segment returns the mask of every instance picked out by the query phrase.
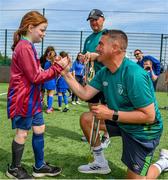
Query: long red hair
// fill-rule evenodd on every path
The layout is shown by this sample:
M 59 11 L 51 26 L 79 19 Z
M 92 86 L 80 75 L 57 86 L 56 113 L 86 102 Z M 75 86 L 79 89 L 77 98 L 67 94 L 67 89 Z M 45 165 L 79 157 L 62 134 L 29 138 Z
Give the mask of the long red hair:
M 48 22 L 46 18 L 41 14 L 37 11 L 31 11 L 27 13 L 23 16 L 23 17 L 20 24 L 19 28 L 14 34 L 13 39 L 13 43 L 12 47 L 11 47 L 14 52 L 14 49 L 19 41 L 21 37 L 21 35 L 26 35 L 29 25 L 38 26 L 39 24 L 46 23 Z

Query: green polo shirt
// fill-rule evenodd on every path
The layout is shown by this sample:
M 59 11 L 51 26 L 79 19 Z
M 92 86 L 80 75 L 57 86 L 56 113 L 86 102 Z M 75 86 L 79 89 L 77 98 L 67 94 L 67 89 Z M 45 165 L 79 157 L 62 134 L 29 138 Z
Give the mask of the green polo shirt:
M 100 40 L 103 32 L 105 30 L 103 30 L 97 33 L 93 33 L 89 36 L 86 38 L 84 45 L 83 53 L 86 53 L 87 51 L 90 52 L 96 52 L 96 48 L 99 43 Z M 94 65 L 95 75 L 104 65 L 96 60 L 94 61 Z
M 132 111 L 138 108 L 142 108 L 154 103 L 155 107 L 156 118 L 156 123 L 151 125 L 147 124 L 131 124 L 119 123 L 120 128 L 121 128 L 132 136 L 138 139 L 145 139 L 143 140 L 154 139 L 160 136 L 162 131 L 162 120 L 161 116 L 155 96 L 153 87 L 152 82 L 147 72 L 140 67 L 135 63 L 126 58 L 125 57 L 122 63 L 115 73 L 112 73 L 108 68 L 104 67 L 100 70 L 89 84 L 93 87 L 103 92 L 108 106 L 111 109 L 121 111 Z

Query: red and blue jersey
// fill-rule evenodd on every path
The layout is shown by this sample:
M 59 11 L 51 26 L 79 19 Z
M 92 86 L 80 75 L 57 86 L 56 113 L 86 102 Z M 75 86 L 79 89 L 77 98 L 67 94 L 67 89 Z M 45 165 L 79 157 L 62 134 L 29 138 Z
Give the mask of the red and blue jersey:
M 10 69 L 10 81 L 8 91 L 7 102 L 7 106 L 8 118 L 14 118 L 14 117 L 19 115 L 25 117 L 29 117 L 34 115 L 42 111 L 41 99 L 40 94 L 40 89 L 41 83 L 45 82 L 44 81 L 52 79 L 60 73 L 62 69 L 59 65 L 55 65 L 51 66 L 48 70 L 42 71 L 40 66 L 40 62 L 38 58 L 37 59 L 37 54 L 35 48 L 33 44 L 27 40 L 23 39 L 21 39 L 16 46 L 12 56 L 12 63 Z

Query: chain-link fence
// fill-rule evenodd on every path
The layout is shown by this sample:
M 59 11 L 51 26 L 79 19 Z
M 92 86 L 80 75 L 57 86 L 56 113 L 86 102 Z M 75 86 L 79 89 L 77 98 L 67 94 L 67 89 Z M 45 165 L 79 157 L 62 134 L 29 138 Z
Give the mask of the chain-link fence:
M 127 52 L 127 56 L 132 59 L 134 60 L 134 55 L 133 53 L 135 49 L 141 49 L 144 53 L 146 55 L 151 55 L 155 57 L 161 61 L 165 68 L 168 63 L 168 42 L 167 44 L 168 38 L 168 34 L 160 34 L 140 33 L 127 33 L 129 41 Z M 86 38 L 91 32 L 87 31 L 66 31 L 48 30 L 46 33 L 46 37 L 42 43 L 36 44 L 36 48 L 38 53 L 39 58 L 43 53 L 45 48 L 50 45 L 54 46 L 57 52 L 58 53 L 63 50 L 69 53 L 73 60 L 75 59 L 78 52 L 82 51 L 84 42 Z M 0 64 L 3 65 L 9 65 L 12 53 L 11 48 L 14 30 L 15 29 L 8 29 L 2 30 L 1 28 L 0 33 Z
M 168 29 L 168 25 L 167 21 L 168 16 L 168 12 L 139 11 L 135 12 L 131 11 L 109 11 L 103 10 L 106 18 L 105 23 L 105 27 L 110 28 L 117 29 L 121 29 L 127 32 L 129 43 L 127 51 L 127 56 L 132 59 L 134 59 L 133 53 L 135 49 L 141 49 L 145 55 L 151 55 L 159 59 L 162 63 L 165 68 L 168 64 L 168 57 L 167 53 L 168 47 L 168 34 L 166 34 Z M 39 56 L 40 57 L 46 47 L 50 45 L 53 45 L 58 53 L 63 50 L 69 52 L 73 60 L 76 58 L 76 54 L 83 49 L 83 44 L 85 39 L 91 32 L 84 30 L 86 29 L 90 29 L 89 24 L 90 23 L 86 23 L 86 19 L 90 10 L 60 9 L 47 9 L 44 8 L 40 9 L 34 9 L 40 12 L 47 18 L 49 23 L 44 41 L 40 44 L 36 44 L 37 51 Z M 0 28 L 0 65 L 9 65 L 12 52 L 11 49 L 13 34 L 16 29 L 19 25 L 21 18 L 24 14 L 32 9 L 18 9 L 0 9 Z M 155 33 L 147 33 L 150 32 L 163 32 L 163 34 Z M 69 31 L 70 27 L 72 29 L 76 29 L 76 31 Z M 86 17 L 85 19 L 82 17 Z

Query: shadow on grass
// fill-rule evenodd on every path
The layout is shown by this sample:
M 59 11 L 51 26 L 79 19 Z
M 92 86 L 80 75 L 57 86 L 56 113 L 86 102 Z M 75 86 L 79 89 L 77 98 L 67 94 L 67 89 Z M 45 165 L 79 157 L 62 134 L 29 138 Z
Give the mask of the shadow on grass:
M 110 174 L 105 175 L 95 174 L 86 174 L 78 172 L 78 170 L 77 170 L 80 165 L 85 164 L 88 162 L 86 157 L 82 156 L 82 157 L 80 156 L 69 154 L 47 153 L 49 154 L 46 153 L 45 160 L 54 165 L 58 166 L 62 168 L 62 172 L 59 176 L 55 177 L 51 177 L 49 178 L 66 179 L 124 179 L 126 171 L 125 171 L 111 162 L 109 162 L 109 165 L 111 169 L 112 170 Z M 30 162 L 33 160 L 31 159 L 25 159 L 25 162 Z M 26 168 L 29 169 L 29 167 Z
M 6 173 L 8 166 L 9 163 L 10 165 L 11 161 L 12 156 L 11 158 L 11 152 L 7 152 L 7 151 L 1 148 L 0 149 L 0 161 L 1 163 L 0 168 L 0 173 L 1 171 L 0 176 L 1 176 L 0 179 L 5 179 L 7 178 L 8 179 L 7 175 L 6 177 Z M 29 166 L 27 163 L 27 159 L 26 161 L 24 157 L 23 156 L 22 161 L 21 163 L 23 167 L 27 170 L 28 170 L 29 173 L 32 173 L 32 166 Z M 34 162 L 34 158 L 32 155 L 31 162 Z
M 117 166 L 112 162 L 109 162 L 109 165 L 111 169 L 112 170 L 110 174 L 106 175 L 94 174 L 84 174 L 77 171 L 78 167 L 83 164 L 87 164 L 88 163 L 87 156 L 78 156 L 78 153 L 75 154 L 77 155 L 72 154 L 71 151 L 67 154 L 63 153 L 50 153 L 50 151 L 45 151 L 45 161 L 57 166 L 61 167 L 63 169 L 61 174 L 56 178 L 60 179 L 122 179 L 125 177 L 125 173 L 126 173 L 123 169 Z M 11 153 L 8 152 L 1 148 L 0 149 L 0 156 L 1 162 L 0 171 L 3 175 L 3 178 L 6 178 L 5 173 L 7 169 L 7 162 L 8 164 L 11 160 Z M 32 166 L 34 162 L 34 158 L 33 153 L 29 154 L 29 156 L 25 157 L 26 153 L 27 154 L 26 151 L 22 161 L 23 162 L 22 165 L 27 169 L 30 174 L 32 173 Z M 49 177 L 51 178 L 55 178 L 56 177 Z
M 62 137 L 66 138 L 64 137 L 78 141 L 81 141 L 81 135 L 73 131 L 61 128 L 54 126 L 49 126 L 47 125 L 45 134 L 52 137 Z

